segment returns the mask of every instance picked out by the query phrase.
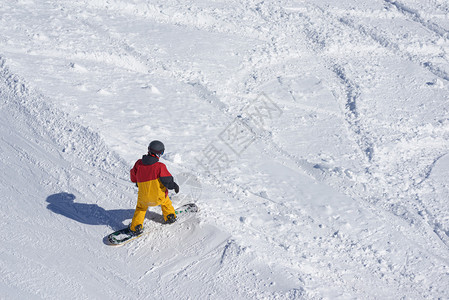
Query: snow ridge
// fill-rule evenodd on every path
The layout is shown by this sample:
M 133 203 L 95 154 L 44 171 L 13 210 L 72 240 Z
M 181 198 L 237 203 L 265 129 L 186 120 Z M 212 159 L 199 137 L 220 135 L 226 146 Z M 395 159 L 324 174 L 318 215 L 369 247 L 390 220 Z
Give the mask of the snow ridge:
M 33 129 L 34 133 L 39 136 L 49 136 L 52 142 L 59 146 L 62 153 L 69 153 L 92 166 L 110 174 L 117 174 L 114 176 L 123 176 L 124 161 L 115 153 L 107 149 L 99 135 L 88 128 L 70 120 L 68 114 L 63 112 L 49 104 L 42 96 L 36 92 L 29 89 L 25 81 L 10 71 L 4 58 L 0 56 L 0 81 L 2 85 L 1 93 L 3 102 L 4 108 L 9 110 L 11 114 L 21 113 L 21 118 L 25 120 L 28 127 Z
M 441 27 L 437 24 L 421 17 L 418 11 L 409 7 L 398 1 L 394 0 L 385 0 L 386 3 L 395 8 L 406 16 L 410 18 L 414 21 L 419 23 L 424 27 L 428 28 L 429 30 L 433 32 L 437 35 L 446 39 L 449 39 L 449 31 Z

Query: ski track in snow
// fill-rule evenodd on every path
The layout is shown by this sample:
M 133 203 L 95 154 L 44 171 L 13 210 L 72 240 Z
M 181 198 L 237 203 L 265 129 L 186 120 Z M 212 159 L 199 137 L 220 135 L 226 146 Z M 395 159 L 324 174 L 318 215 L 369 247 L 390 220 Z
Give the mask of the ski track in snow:
M 356 97 L 353 95 L 360 95 L 360 91 L 356 91 L 358 87 L 347 79 L 345 74 L 341 72 L 341 69 L 337 69 L 336 73 L 341 80 L 343 84 L 348 85 L 345 89 L 347 94 L 348 102 L 346 106 L 349 110 L 351 119 L 357 119 L 354 123 L 355 127 L 354 132 L 359 135 L 365 133 L 366 129 L 359 127 L 358 122 L 363 124 L 363 120 L 358 120 L 358 115 L 356 109 Z M 364 29 L 360 31 L 362 34 L 372 38 L 380 43 L 384 47 L 395 52 L 400 48 L 392 42 L 388 41 L 384 38 L 379 38 L 379 34 L 373 33 L 367 34 L 367 30 Z M 438 69 L 436 72 L 431 63 L 421 63 L 419 58 L 415 59 L 408 54 L 397 53 L 402 57 L 408 58 L 412 61 L 424 66 L 437 76 L 447 81 L 447 77 L 443 72 Z M 370 142 L 368 145 L 363 147 L 368 155 L 369 160 L 371 160 L 373 154 L 374 148 L 373 142 Z M 441 155 L 446 147 L 446 143 L 443 142 L 441 150 L 433 155 Z M 344 25 L 352 25 L 352 22 L 348 22 L 347 20 L 342 20 Z M 402 6 L 399 6 L 401 12 L 410 11 Z M 369 135 L 361 137 L 363 140 L 372 139 Z M 424 209 L 418 205 L 417 211 Z M 418 24 L 423 25 L 423 20 Z M 395 6 L 399 5 L 395 2 L 394 2 Z M 359 31 L 362 27 L 358 26 Z M 353 26 L 354 29 L 358 27 Z M 446 242 L 445 238 L 443 241 Z
M 449 125 L 447 101 L 448 62 L 446 50 L 449 40 L 447 26 L 448 6 L 440 0 L 426 5 L 391 0 L 349 3 L 286 1 L 231 3 L 183 3 L 175 1 L 153 3 L 97 0 L 80 3 L 38 4 L 31 0 L 5 5 L 3 27 L 8 21 L 14 24 L 10 32 L 3 28 L 1 72 L 2 149 L 1 167 L 8 172 L 2 177 L 6 208 L 1 217 L 19 233 L 1 249 L 3 254 L 1 287 L 9 297 L 58 297 L 95 298 L 109 295 L 123 298 L 174 297 L 234 299 L 371 298 L 435 298 L 448 296 L 449 226 L 446 183 Z M 168 141 L 167 163 L 171 171 L 192 173 L 203 183 L 199 218 L 168 230 L 158 226 L 153 233 L 121 248 L 106 248 L 98 238 L 130 221 L 136 195 L 127 178 L 131 162 L 154 136 Z M 237 164 L 210 174 L 195 166 L 195 157 L 211 143 L 220 143 L 219 133 L 238 119 L 254 133 L 254 142 L 234 159 Z M 264 92 L 283 110 L 261 130 L 244 112 Z M 30 250 L 12 251 L 29 243 L 28 224 L 14 225 L 21 207 L 12 202 L 18 195 L 20 199 L 40 198 L 39 204 L 27 200 L 26 221 L 39 225 L 31 232 L 41 238 Z M 49 23 L 29 22 L 22 16 L 30 11 L 34 21 L 52 11 Z M 40 179 L 28 191 L 20 189 L 34 178 Z M 84 233 L 81 242 L 67 237 Z M 431 18 L 436 11 L 445 18 Z M 57 229 L 61 234 L 45 233 Z M 20 263 L 24 272 L 13 266 Z M 31 274 L 28 281 L 23 272 Z

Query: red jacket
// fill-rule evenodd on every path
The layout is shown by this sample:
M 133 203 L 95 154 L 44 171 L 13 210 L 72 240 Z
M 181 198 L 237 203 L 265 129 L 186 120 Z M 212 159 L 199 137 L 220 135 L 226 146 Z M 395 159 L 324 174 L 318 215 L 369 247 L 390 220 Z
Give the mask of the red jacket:
M 140 159 L 138 160 L 130 171 L 130 177 L 131 181 L 137 183 L 139 188 L 138 195 L 138 201 L 153 206 L 160 205 L 160 203 L 168 194 L 168 189 L 175 189 L 175 184 L 172 176 L 165 165 L 159 161 L 159 159 L 155 156 L 149 155 L 145 155 Z

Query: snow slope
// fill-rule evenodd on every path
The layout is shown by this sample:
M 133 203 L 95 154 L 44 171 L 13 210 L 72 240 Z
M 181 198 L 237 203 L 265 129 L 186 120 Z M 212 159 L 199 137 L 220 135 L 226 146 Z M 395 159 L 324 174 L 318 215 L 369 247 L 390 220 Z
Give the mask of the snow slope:
M 449 111 L 448 92 L 449 70 L 449 5 L 443 0 L 415 1 L 298 1 L 151 1 L 136 0 L 46 1 L 21 0 L 0 2 L 0 154 L 3 234 L 9 238 L 0 246 L 0 299 L 68 298 L 85 299 L 119 298 L 242 299 L 429 299 L 449 297 L 449 213 L 447 176 L 449 172 Z M 197 217 L 183 224 L 161 226 L 159 208 L 149 209 L 147 224 L 155 232 L 123 247 L 108 247 L 103 240 L 105 235 L 130 223 L 136 199 L 136 188 L 128 180 L 128 171 L 154 138 L 164 141 L 167 151 L 163 159 L 181 186 L 181 194 L 171 196 L 175 206 L 194 200 L 201 210 Z

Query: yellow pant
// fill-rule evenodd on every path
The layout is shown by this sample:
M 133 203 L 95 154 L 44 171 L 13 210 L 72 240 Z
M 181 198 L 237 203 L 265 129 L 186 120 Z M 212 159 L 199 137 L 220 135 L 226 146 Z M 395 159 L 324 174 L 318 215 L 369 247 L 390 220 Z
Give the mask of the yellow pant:
M 135 227 L 140 224 L 143 225 L 144 220 L 145 218 L 146 212 L 149 206 L 158 206 L 156 205 L 151 205 L 147 202 L 141 201 L 139 198 L 138 201 L 130 227 L 131 230 L 135 230 Z M 169 214 L 175 214 L 176 216 L 174 208 L 170 199 L 167 195 L 160 203 L 160 204 L 165 222 L 166 221 Z

